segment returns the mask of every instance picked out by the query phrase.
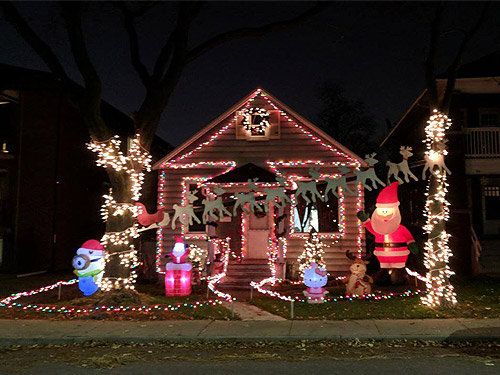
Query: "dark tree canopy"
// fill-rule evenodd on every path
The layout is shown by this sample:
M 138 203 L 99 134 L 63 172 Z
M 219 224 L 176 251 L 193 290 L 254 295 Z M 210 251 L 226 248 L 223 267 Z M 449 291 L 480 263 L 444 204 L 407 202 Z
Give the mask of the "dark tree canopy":
M 378 126 L 373 116 L 366 113 L 366 109 L 364 103 L 359 100 L 352 100 L 346 97 L 344 90 L 339 84 L 332 82 L 327 82 L 321 86 L 318 92 L 318 96 L 322 102 L 322 108 L 317 116 L 316 122 L 319 127 L 339 142 L 362 157 L 373 150 L 378 146 L 376 130 Z

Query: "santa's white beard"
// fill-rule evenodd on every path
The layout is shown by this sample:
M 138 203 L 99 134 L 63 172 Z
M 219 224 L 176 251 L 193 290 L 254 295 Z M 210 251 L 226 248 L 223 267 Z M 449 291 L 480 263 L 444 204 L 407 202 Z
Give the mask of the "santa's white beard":
M 401 223 L 401 216 L 400 212 L 398 208 L 396 208 L 395 212 L 390 220 L 386 222 L 383 216 L 378 215 L 377 211 L 374 211 L 371 217 L 371 223 L 372 227 L 376 233 L 385 234 L 391 234 L 397 230 Z

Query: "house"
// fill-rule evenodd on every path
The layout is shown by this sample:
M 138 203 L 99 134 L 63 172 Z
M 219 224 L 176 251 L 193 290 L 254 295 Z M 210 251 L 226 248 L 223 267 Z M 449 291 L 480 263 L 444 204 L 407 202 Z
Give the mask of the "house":
M 445 162 L 452 172 L 448 178 L 449 186 L 449 200 L 451 204 L 451 214 L 448 227 L 451 235 L 450 245 L 453 250 L 452 268 L 460 275 L 476 274 L 481 270 L 486 273 L 500 273 L 500 52 L 498 51 L 462 66 L 459 71 L 449 113 L 454 124 L 447 133 L 449 154 Z M 380 145 L 387 150 L 395 150 L 402 145 L 413 146 L 415 155 L 414 168 L 423 165 L 424 146 L 422 142 L 424 138 L 424 127 L 432 109 L 428 103 L 427 92 L 424 90 Z M 422 224 L 422 214 L 424 200 L 418 192 L 424 188 L 424 182 L 408 185 L 405 190 L 407 198 L 404 203 L 412 218 L 412 222 Z M 442 95 L 447 82 L 446 73 L 438 77 L 438 89 Z
M 324 178 L 339 176 L 341 167 L 350 178 L 354 170 L 366 165 L 363 160 L 264 90 L 258 88 L 155 164 L 154 169 L 159 170 L 158 207 L 171 211 L 175 204 L 180 206 L 190 198 L 199 218 L 203 199 L 210 199 L 215 189 L 224 189 L 223 200 L 228 211 L 236 214 L 207 222 L 162 227 L 157 234 L 157 272 L 163 273 L 165 257 L 171 250 L 176 236 L 182 236 L 186 241 L 207 249 L 211 260 L 221 246 L 218 242 L 227 240 L 234 259 L 244 259 L 241 263 L 234 261 L 230 263 L 226 284 L 248 285 L 248 281 L 268 274 L 268 243 L 274 232 L 279 241 L 279 275 L 283 277 L 287 269 L 293 272 L 311 226 L 318 232 L 319 236 L 326 245 L 325 258 L 328 269 L 333 275 L 348 271 L 350 264 L 345 255 L 346 250 L 356 251 L 364 246 L 364 231 L 355 214 L 363 205 L 363 187 L 357 188 L 354 179 L 347 184 L 353 195 L 339 190 L 339 199 L 330 193 L 326 202 L 307 203 L 302 195 L 296 196 L 297 181 L 312 181 L 311 176 L 317 176 L 319 193 L 323 194 L 325 189 Z M 246 213 L 240 208 L 235 209 L 235 196 L 253 190 L 263 208 L 268 191 L 279 186 L 282 180 L 291 202 L 276 208 L 268 201 L 267 210 Z
M 71 269 L 71 260 L 76 250 L 86 239 L 102 237 L 104 226 L 99 214 L 103 195 L 108 189 L 107 176 L 104 170 L 95 165 L 95 155 L 85 148 L 89 138 L 88 131 L 80 119 L 77 103 L 83 90 L 74 82 L 63 82 L 50 73 L 0 64 L 0 163 L 0 268 L 1 272 L 18 273 Z M 124 136 L 133 136 L 134 131 L 131 119 L 104 101 L 101 110 L 104 119 L 112 128 L 115 133 Z M 153 156 L 163 155 L 172 147 L 157 137 L 153 144 Z M 146 188 L 155 192 L 157 176 L 150 176 Z M 154 193 L 153 207 L 157 197 Z

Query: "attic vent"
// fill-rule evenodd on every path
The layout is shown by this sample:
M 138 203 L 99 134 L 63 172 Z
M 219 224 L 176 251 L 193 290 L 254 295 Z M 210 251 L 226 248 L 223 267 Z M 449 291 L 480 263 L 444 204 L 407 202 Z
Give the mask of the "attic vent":
M 236 139 L 245 139 L 249 141 L 259 141 L 271 139 L 278 139 L 280 136 L 280 126 L 279 128 L 280 112 L 277 110 L 269 110 L 259 107 L 250 107 L 237 112 L 237 121 L 236 125 L 237 129 L 236 134 Z

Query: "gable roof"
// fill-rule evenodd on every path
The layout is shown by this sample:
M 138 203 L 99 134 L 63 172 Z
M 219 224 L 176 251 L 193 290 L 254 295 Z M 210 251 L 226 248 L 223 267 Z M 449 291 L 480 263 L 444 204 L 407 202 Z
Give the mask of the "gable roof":
M 272 95 L 260 88 L 257 88 L 250 93 L 211 122 L 209 124 L 155 164 L 153 169 L 160 169 L 168 162 L 172 162 L 172 159 L 182 159 L 187 155 L 180 154 L 195 144 L 201 139 L 205 137 L 225 120 L 232 115 L 238 110 L 248 104 L 248 102 L 258 95 L 262 95 L 271 103 L 279 107 L 287 116 L 292 118 L 306 127 L 312 134 L 308 135 L 316 142 L 322 142 L 337 150 L 339 155 L 352 160 L 361 165 L 365 165 L 364 160 L 320 129 L 303 117 L 294 111 Z M 208 143 L 217 137 L 218 133 L 215 133 L 210 140 L 200 144 L 188 153 L 191 154 L 200 150 Z M 225 128 L 218 131 L 223 132 Z
M 457 77 L 458 79 L 469 78 L 479 78 L 500 77 L 500 49 L 494 52 L 462 65 L 459 69 Z M 438 79 L 447 79 L 448 77 L 447 71 L 437 76 Z
M 456 86 L 458 86 L 461 79 L 462 80 L 466 81 L 469 79 L 482 79 L 496 77 L 500 77 L 500 49 L 494 52 L 462 65 L 459 69 L 457 76 L 457 81 Z M 383 147 L 388 142 L 390 138 L 396 135 L 404 125 L 405 122 L 409 120 L 411 121 L 410 117 L 419 118 L 425 113 L 429 113 L 429 107 L 427 104 L 427 89 L 425 89 L 412 104 L 394 127 L 390 131 L 381 143 L 379 147 Z M 446 81 L 448 77 L 448 72 L 443 72 L 437 76 L 437 81 Z M 492 82 L 496 84 L 496 80 Z

